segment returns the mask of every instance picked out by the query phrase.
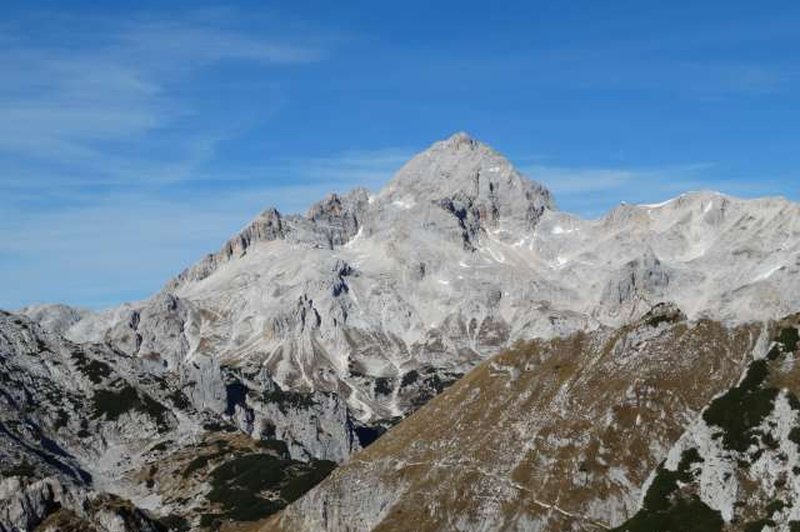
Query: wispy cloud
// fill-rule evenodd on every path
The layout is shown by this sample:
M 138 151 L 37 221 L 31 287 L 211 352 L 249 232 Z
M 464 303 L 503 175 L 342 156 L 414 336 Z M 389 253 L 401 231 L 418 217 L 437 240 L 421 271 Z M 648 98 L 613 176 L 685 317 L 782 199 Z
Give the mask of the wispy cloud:
M 307 182 L 321 183 L 341 189 L 342 186 L 350 188 L 352 184 L 357 184 L 374 190 L 384 185 L 395 171 L 413 156 L 413 150 L 396 148 L 368 151 L 358 150 L 348 151 L 334 156 L 320 157 L 313 157 L 282 161 L 278 160 L 268 169 L 275 173 L 285 173 L 300 181 Z
M 793 49 L 797 31 L 794 14 L 781 20 L 772 13 L 774 20 L 754 22 L 749 20 L 712 28 L 705 24 L 686 24 L 678 30 L 664 32 L 655 27 L 651 33 L 644 28 L 609 33 L 570 29 L 559 33 L 556 39 L 546 35 L 531 40 L 535 45 L 521 45 L 499 56 L 491 47 L 478 46 L 468 54 L 460 55 L 445 47 L 431 51 L 424 62 L 408 62 L 409 71 L 394 72 L 398 83 L 411 76 L 433 88 L 440 79 L 447 78 L 475 88 L 495 85 L 497 79 L 513 80 L 514 90 L 605 91 L 655 95 L 702 101 L 721 99 L 752 98 L 795 91 L 800 78 L 795 56 L 780 51 L 768 57 L 753 53 L 753 49 L 765 42 L 785 43 L 785 50 Z M 373 83 L 368 69 L 359 80 L 343 79 L 341 83 Z
M 655 203 L 666 200 L 688 191 L 713 190 L 736 196 L 747 197 L 778 195 L 785 191 L 784 180 L 750 176 L 742 177 L 724 176 L 719 164 L 706 162 L 666 165 L 655 168 L 632 167 L 602 168 L 537 165 L 526 166 L 520 169 L 528 176 L 541 182 L 553 192 L 560 209 L 591 218 L 599 216 L 623 201 L 630 203 Z
M 187 24 L 182 21 L 166 21 L 160 20 L 130 26 L 119 38 L 119 49 L 131 57 L 152 57 L 156 55 L 166 54 L 170 61 L 182 65 L 200 64 L 230 59 L 241 59 L 280 64 L 304 63 L 318 61 L 324 58 L 326 51 L 315 46 L 292 44 L 256 37 L 225 29 Z
M 212 152 L 214 143 L 229 134 L 230 126 L 205 127 L 202 134 L 192 128 L 206 110 L 179 93 L 186 88 L 181 86 L 204 69 L 226 61 L 254 61 L 264 66 L 307 63 L 321 60 L 326 53 L 319 45 L 296 43 L 292 39 L 257 35 L 192 20 L 147 20 L 120 23 L 102 20 L 88 42 L 30 42 L 21 38 L 5 47 L 0 56 L 0 69 L 15 74 L 6 77 L 0 91 L 0 155 L 4 156 L 1 180 L 12 179 L 19 165 L 28 169 L 28 178 L 45 182 L 116 183 L 130 180 L 134 176 L 143 181 L 174 180 L 188 175 L 174 170 L 203 159 L 198 154 Z M 54 165 L 48 170 L 31 174 L 32 163 Z M 246 116 L 231 116 L 225 124 L 248 120 Z M 262 109 L 269 109 L 269 102 L 263 102 Z
M 55 210 L 44 209 L 34 218 L 23 216 L 28 204 L 20 200 L 10 203 L 0 199 L 0 208 L 4 213 L 0 220 L 0 274 L 4 287 L 0 295 L 0 308 L 15 308 L 29 303 L 60 301 L 102 308 L 126 300 L 141 298 L 159 289 L 167 279 L 219 246 L 259 212 L 269 206 L 275 206 L 284 213 L 304 212 L 311 204 L 332 192 L 344 193 L 357 186 L 376 189 L 386 182 L 406 158 L 407 150 L 389 149 L 374 151 L 352 151 L 336 155 L 306 159 L 286 159 L 252 174 L 243 171 L 209 177 L 212 187 L 196 186 L 190 189 L 162 190 L 156 195 L 146 189 L 112 188 L 89 194 L 84 187 L 73 188 L 75 194 L 90 195 L 88 199 L 71 198 Z M 278 174 L 291 179 L 270 180 Z M 237 181 L 219 187 L 227 179 Z M 64 208 L 65 203 L 78 205 L 73 208 Z
M 32 301 L 63 301 L 103 305 L 152 292 L 168 277 L 220 243 L 270 202 L 289 209 L 305 207 L 325 186 L 311 176 L 298 186 L 271 186 L 271 169 L 264 169 L 257 180 L 251 167 L 214 176 L 207 167 L 215 160 L 220 144 L 269 119 L 281 103 L 281 87 L 268 76 L 273 69 L 298 67 L 327 58 L 326 38 L 281 30 L 280 20 L 265 26 L 244 25 L 242 16 L 222 12 L 167 16 L 132 16 L 128 20 L 93 18 L 87 21 L 58 14 L 31 15 L 26 24 L 1 23 L 3 45 L 0 55 L 0 70 L 7 73 L 0 87 L 0 275 L 3 279 L 0 306 L 13 307 Z M 224 83 L 226 76 L 209 76 L 211 69 L 233 69 L 247 80 L 247 91 L 258 91 L 257 108 L 242 105 L 224 108 L 225 101 L 240 95 Z M 243 183 L 225 190 L 203 188 L 202 181 L 224 182 L 227 176 Z M 346 176 L 331 173 L 332 161 L 321 160 L 317 170 L 346 186 Z M 366 179 L 374 164 L 367 160 L 351 164 L 357 179 Z M 293 160 L 286 163 L 298 175 L 307 173 Z M 211 94 L 206 98 L 195 86 Z
M 710 98 L 714 99 L 732 95 L 744 95 L 755 96 L 771 94 L 789 88 L 792 82 L 796 82 L 796 73 L 789 69 L 777 66 L 743 62 L 728 62 L 720 61 L 710 63 L 690 62 L 677 65 L 674 70 L 681 75 L 682 83 L 681 88 L 684 93 L 701 98 Z

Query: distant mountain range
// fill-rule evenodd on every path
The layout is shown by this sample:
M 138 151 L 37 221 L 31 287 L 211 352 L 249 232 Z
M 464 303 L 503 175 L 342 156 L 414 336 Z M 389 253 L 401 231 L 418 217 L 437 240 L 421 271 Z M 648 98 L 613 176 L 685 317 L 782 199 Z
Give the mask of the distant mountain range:
M 800 525 L 798 450 L 790 444 L 796 437 L 794 354 L 800 295 L 800 205 L 781 198 L 743 200 L 711 192 L 688 193 L 658 205 L 621 205 L 595 221 L 560 212 L 547 188 L 521 175 L 501 154 L 460 132 L 411 159 L 376 195 L 362 189 L 325 198 L 300 216 L 267 209 L 218 250 L 191 266 L 148 299 L 96 313 L 54 304 L 0 315 L 0 529 L 174 530 L 244 526 L 305 530 L 419 530 L 579 530 L 621 527 L 625 530 L 680 530 L 686 513 L 707 516 L 703 530 L 736 530 L 761 518 L 771 531 Z M 306 496 L 296 500 L 342 463 L 346 464 Z M 280 516 L 268 517 L 293 502 Z

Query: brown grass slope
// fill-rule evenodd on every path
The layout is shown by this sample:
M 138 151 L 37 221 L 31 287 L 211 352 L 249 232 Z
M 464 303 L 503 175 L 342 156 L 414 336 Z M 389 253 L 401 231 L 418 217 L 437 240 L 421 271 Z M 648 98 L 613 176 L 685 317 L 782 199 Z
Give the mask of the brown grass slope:
M 600 530 L 620 525 L 637 512 L 642 496 L 642 486 L 684 430 L 710 400 L 735 385 L 755 350 L 765 349 L 772 331 L 757 323 L 732 327 L 706 320 L 687 322 L 676 310 L 662 308 L 633 325 L 616 330 L 605 329 L 561 339 L 520 344 L 488 360 L 331 475 L 326 481 L 262 526 L 263 530 L 399 531 L 478 530 Z

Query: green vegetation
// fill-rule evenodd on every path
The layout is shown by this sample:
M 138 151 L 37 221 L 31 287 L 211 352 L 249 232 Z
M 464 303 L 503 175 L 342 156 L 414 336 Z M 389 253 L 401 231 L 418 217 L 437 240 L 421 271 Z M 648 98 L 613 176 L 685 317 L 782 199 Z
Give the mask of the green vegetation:
M 217 528 L 221 522 L 228 520 L 239 521 L 252 521 L 260 519 L 278 511 L 302 495 L 330 474 L 337 465 L 331 461 L 316 461 L 305 463 L 277 457 L 271 454 L 257 453 L 236 457 L 211 471 L 211 489 L 207 499 L 219 509 L 218 513 L 207 513 L 201 519 L 201 524 L 208 528 Z
M 173 404 L 176 407 L 182 410 L 188 409 L 191 405 L 191 403 L 186 395 L 180 390 L 176 390 L 167 396 Z
M 724 523 L 720 514 L 706 505 L 695 495 L 686 498 L 679 498 L 668 510 L 660 512 L 649 512 L 642 509 L 629 521 L 614 530 L 620 532 L 720 532 Z
M 792 353 L 796 350 L 798 342 L 800 339 L 800 335 L 797 329 L 793 327 L 782 328 L 778 340 L 778 342 L 783 345 L 784 351 L 788 353 Z
M 669 498 L 677 488 L 678 481 L 685 483 L 689 482 L 694 478 L 690 468 L 692 464 L 703 461 L 696 449 L 690 449 L 683 452 L 680 462 L 676 471 L 672 471 L 665 468 L 661 465 L 658 469 L 658 472 L 645 497 L 644 502 L 644 506 L 651 510 L 658 511 L 668 509 L 670 505 Z
M 788 439 L 793 442 L 797 445 L 799 452 L 800 450 L 800 426 L 796 426 L 791 429 L 788 435 Z
M 104 415 L 107 420 L 113 421 L 118 420 L 120 416 L 132 410 L 136 409 L 139 403 L 139 396 L 137 391 L 133 388 L 129 386 L 124 386 L 121 390 L 117 391 L 111 390 L 97 390 L 93 399 L 94 407 L 96 414 L 95 418 L 99 417 Z
M 151 446 L 150 452 L 162 452 L 168 449 L 173 444 L 173 440 L 166 440 L 155 444 L 152 448 Z
M 71 354 L 71 359 L 75 362 L 76 368 L 86 375 L 94 384 L 99 384 L 111 375 L 113 371 L 109 365 L 96 359 L 88 359 L 85 354 L 79 351 L 76 351 Z
M 767 505 L 766 510 L 767 517 L 754 521 L 745 524 L 743 530 L 746 532 L 761 532 L 764 528 L 768 526 L 773 528 L 776 527 L 776 522 L 771 517 L 776 513 L 781 511 L 785 507 L 785 503 L 780 500 L 776 500 Z M 800 532 L 800 522 L 794 521 L 789 521 L 789 530 L 793 532 Z M 796 525 L 792 523 L 798 523 Z
M 774 408 L 774 402 L 780 392 L 777 388 L 769 383 L 770 363 L 777 360 L 782 354 L 792 352 L 797 349 L 799 340 L 797 328 L 788 327 L 781 330 L 776 344 L 764 359 L 754 361 L 748 366 L 744 379 L 736 386 L 712 402 L 702 415 L 707 425 L 721 429 L 713 437 L 722 439 L 724 448 L 744 453 L 754 444 L 759 447 L 751 457 L 738 458 L 738 467 L 747 467 L 767 449 L 778 449 L 779 443 L 770 433 L 762 433 L 758 428 Z M 695 493 L 682 487 L 695 479 L 690 466 L 701 459 L 695 450 L 688 450 L 682 455 L 680 464 L 676 471 L 668 471 L 661 464 L 645 497 L 643 508 L 631 519 L 616 530 L 628 532 L 661 531 L 722 531 L 723 521 L 720 514 L 703 503 Z M 782 511 L 786 504 L 781 500 L 775 500 L 766 505 L 766 517 L 740 525 L 745 532 L 758 532 L 767 527 L 775 527 L 773 515 Z M 800 447 L 800 426 L 792 429 L 788 438 Z M 787 397 L 792 408 L 800 410 L 800 400 L 790 392 Z M 789 522 L 789 531 L 800 532 L 800 521 Z
M 173 514 L 162 517 L 159 521 L 159 523 L 170 532 L 188 532 L 191 528 L 188 521 L 183 517 Z
M 158 471 L 158 467 L 156 464 L 152 464 L 148 471 L 146 482 L 146 487 L 151 490 L 155 484 L 155 478 L 154 478 Z
M 93 398 L 94 418 L 104 417 L 108 421 L 117 421 L 121 415 L 134 410 L 147 414 L 157 422 L 160 430 L 168 428 L 168 411 L 165 407 L 148 396 L 140 394 L 136 389 L 124 383 L 122 388 L 118 390 L 97 390 Z
M 440 376 L 436 374 L 425 378 L 424 383 L 438 394 L 442 392 L 456 382 L 464 374 L 452 373 L 447 373 L 444 379 L 440 378 Z
M 67 412 L 63 409 L 59 408 L 56 412 L 56 418 L 53 424 L 54 431 L 57 431 L 67 425 L 69 418 Z
M 779 512 L 786 506 L 784 502 L 780 500 L 776 500 L 768 504 L 766 508 L 766 513 L 771 517 L 775 513 Z
M 183 473 L 183 477 L 187 478 L 197 471 L 206 468 L 206 467 L 210 461 L 228 454 L 227 450 L 213 453 L 196 457 L 188 464 Z
M 717 532 L 722 530 L 723 522 L 721 515 L 701 501 L 696 495 L 686 495 L 679 492 L 678 482 L 687 483 L 695 479 L 691 468 L 692 464 L 703 461 L 695 449 L 688 449 L 682 454 L 680 462 L 676 471 L 667 470 L 663 465 L 659 466 L 656 476 L 645 496 L 643 508 L 624 524 L 614 530 L 618 532 Z
M 212 489 L 208 496 L 208 501 L 221 505 L 223 512 L 220 517 L 237 521 L 251 521 L 260 519 L 283 508 L 286 504 L 281 501 L 263 498 L 259 494 L 266 490 L 277 490 L 285 477 L 284 462 L 268 454 L 255 454 L 237 458 L 220 466 L 213 471 L 211 483 Z
M 307 394 L 298 392 L 280 390 L 276 387 L 273 391 L 265 391 L 262 396 L 262 400 L 267 403 L 275 403 L 284 414 L 288 413 L 290 409 L 307 408 L 313 407 L 315 403 L 311 394 Z
M 224 440 L 218 440 L 214 442 L 217 449 L 216 451 L 211 453 L 197 456 L 189 463 L 182 474 L 184 478 L 187 478 L 196 472 L 202 469 L 205 469 L 210 462 L 229 455 L 235 454 L 237 452 L 230 448 L 228 442 Z
M 266 450 L 270 450 L 275 452 L 279 457 L 288 458 L 289 454 L 288 448 L 285 442 L 280 440 L 274 439 L 264 439 L 258 441 L 257 444 L 260 447 Z
M 773 520 L 768 518 L 764 518 L 756 521 L 750 522 L 745 524 L 743 530 L 745 532 L 760 532 L 767 526 L 773 527 L 777 524 Z
M 35 473 L 35 468 L 24 459 L 22 462 L 6 468 L 2 468 L 2 474 L 0 474 L 2 478 L 14 476 L 21 477 L 34 477 L 36 472 Z
M 777 340 L 777 344 L 772 347 L 768 353 L 766 358 L 769 360 L 776 360 L 781 353 L 792 353 L 796 350 L 799 338 L 798 330 L 793 327 L 786 327 L 781 330 Z
M 793 410 L 800 411 L 800 401 L 794 393 L 790 390 L 786 390 L 786 397 L 788 402 L 790 406 Z
M 82 419 L 80 423 L 80 428 L 77 434 L 78 437 L 83 439 L 91 436 L 91 434 L 88 429 L 88 422 L 86 419 Z
M 392 385 L 393 379 L 388 377 L 379 377 L 375 379 L 374 390 L 376 394 L 381 395 L 390 395 L 393 389 Z
M 663 323 L 676 323 L 680 321 L 685 317 L 679 310 L 673 308 L 663 303 L 659 303 L 643 316 L 644 323 L 651 327 L 656 327 Z
M 727 393 L 713 401 L 704 413 L 703 417 L 707 424 L 720 427 L 723 431 L 714 437 L 722 436 L 724 447 L 744 453 L 751 443 L 757 443 L 757 432 L 754 430 L 773 409 L 774 401 L 780 391 L 772 387 L 764 387 L 769 371 L 767 360 L 761 359 L 751 363 L 744 379 L 739 385 L 731 389 Z
M 203 429 L 210 432 L 221 432 L 221 431 L 229 433 L 238 431 L 237 429 L 233 424 L 229 423 L 222 423 L 214 421 L 203 423 Z
M 646 324 L 651 327 L 656 327 L 662 323 L 672 323 L 677 321 L 673 316 L 667 315 L 659 315 L 657 316 L 653 316 L 646 320 Z
M 203 514 L 200 519 L 200 524 L 202 528 L 215 529 L 220 529 L 221 519 L 215 514 L 209 514 Z
M 774 450 L 779 448 L 780 444 L 771 433 L 765 433 L 761 435 L 761 440 L 764 446 L 769 449 Z
M 770 350 L 767 354 L 766 357 L 769 361 L 773 361 L 777 359 L 780 355 L 782 351 L 781 350 L 780 346 L 776 344 Z
M 417 381 L 419 374 L 417 371 L 413 370 L 403 375 L 401 382 L 401 387 L 405 387 L 410 385 Z
M 290 479 L 282 488 L 280 492 L 281 497 L 288 503 L 295 501 L 327 477 L 336 467 L 336 463 L 331 461 L 320 460 L 312 463 L 312 468 L 304 474 Z

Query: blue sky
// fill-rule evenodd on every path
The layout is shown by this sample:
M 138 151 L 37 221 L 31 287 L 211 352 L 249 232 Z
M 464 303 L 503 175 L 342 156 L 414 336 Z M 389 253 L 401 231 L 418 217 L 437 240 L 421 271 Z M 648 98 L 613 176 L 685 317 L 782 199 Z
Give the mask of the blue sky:
M 409 156 L 457 130 L 465 130 L 503 152 L 527 174 L 552 188 L 560 208 L 594 218 L 619 202 L 658 202 L 687 190 L 714 189 L 740 196 L 782 195 L 799 200 L 800 169 L 800 5 L 796 2 L 504 2 L 501 7 L 463 0 L 458 2 L 230 2 L 226 4 L 143 2 L 68 2 L 5 2 L 0 37 L 0 307 L 13 308 L 36 302 L 60 302 L 97 308 L 147 296 L 184 267 L 214 249 L 264 207 L 274 205 L 286 212 L 301 211 L 324 194 L 363 185 L 376 191 Z

